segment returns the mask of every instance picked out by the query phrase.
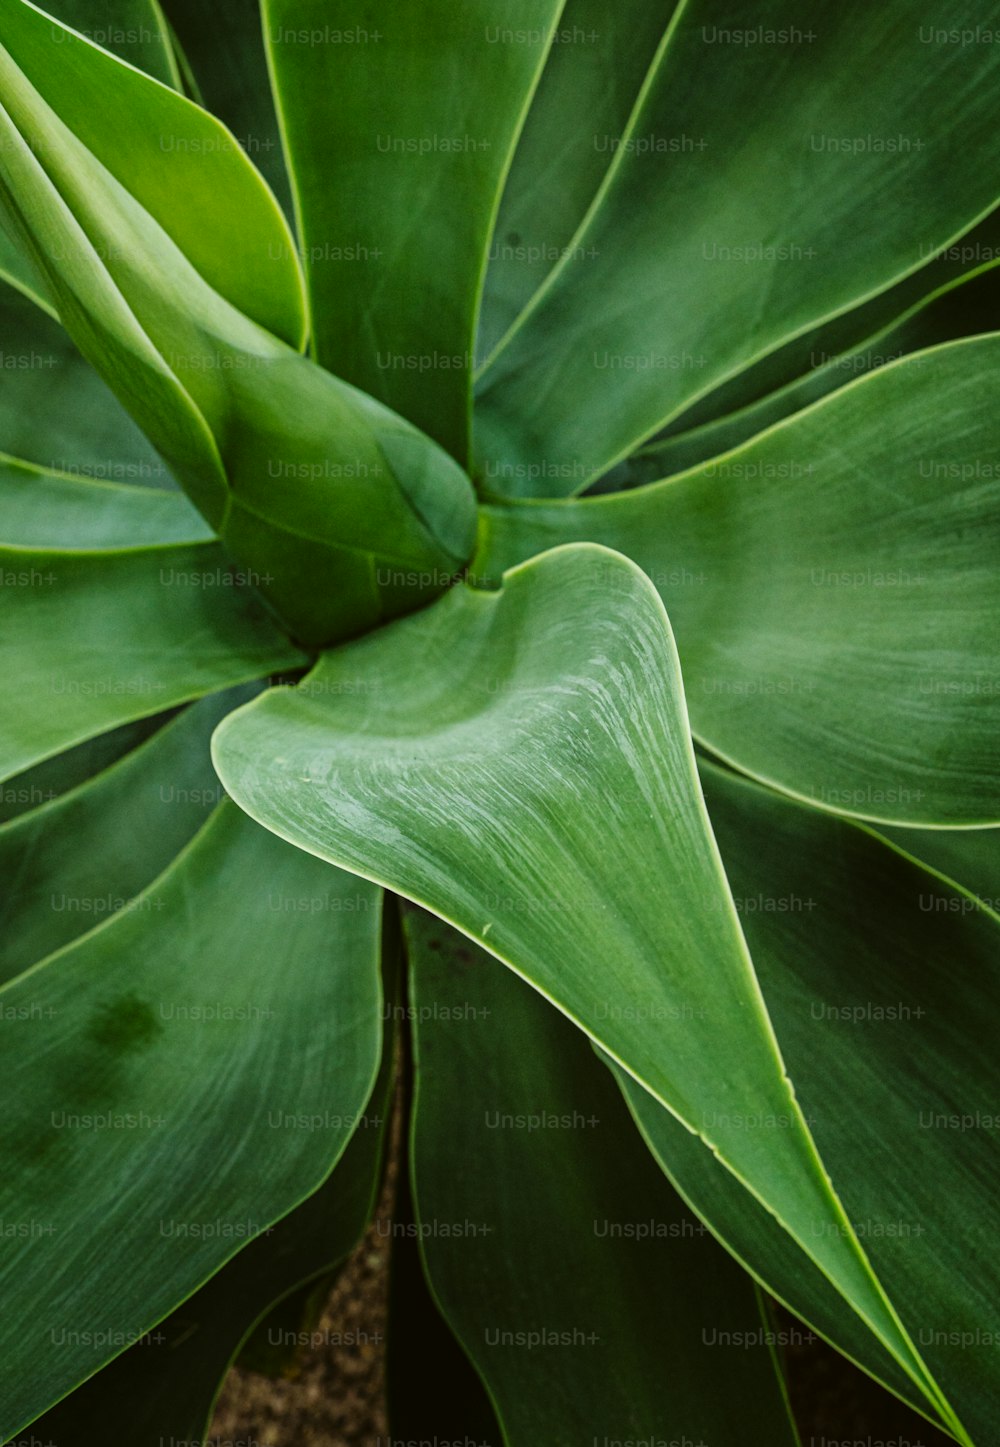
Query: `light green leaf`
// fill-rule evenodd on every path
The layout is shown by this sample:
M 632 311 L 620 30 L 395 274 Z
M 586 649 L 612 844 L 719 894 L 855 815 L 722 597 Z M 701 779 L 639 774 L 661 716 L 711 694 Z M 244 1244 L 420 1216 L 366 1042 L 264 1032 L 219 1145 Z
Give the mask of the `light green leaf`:
M 616 151 L 632 107 L 661 36 L 670 4 L 621 0 L 613 9 L 603 0 L 566 0 L 554 32 L 551 49 L 516 149 L 501 200 L 487 266 L 476 351 L 481 358 L 492 351 L 568 247 Z M 524 44 L 516 28 L 505 22 L 489 26 L 495 44 Z
M 388 8 L 347 0 L 332 9 L 326 0 L 263 0 L 265 30 L 288 151 L 309 283 L 316 355 L 323 364 L 423 428 L 464 465 L 469 459 L 472 373 L 477 311 L 495 210 L 515 141 L 562 8 L 562 0 L 509 0 L 502 8 L 502 27 L 532 32 L 526 43 L 492 42 L 499 10 L 487 0 L 466 0 L 458 16 L 451 0 L 431 0 Z
M 111 916 L 129 908 L 138 895 L 185 847 L 223 795 L 211 765 L 208 746 L 211 730 L 240 698 L 219 694 L 192 706 L 110 767 L 64 795 L 0 828 L 0 875 L 6 882 L 0 902 L 0 981 L 8 980 Z
M 181 493 L 90 479 L 84 475 L 47 470 L 0 452 L 0 532 L 4 548 L 51 549 L 85 552 L 182 543 L 201 543 L 213 538 L 209 527 Z
M 258 172 L 228 129 L 198 106 L 48 18 L 26 0 L 11 0 L 0 23 L 0 41 L 14 63 L 77 139 L 159 224 L 205 280 L 234 306 L 295 347 L 303 344 L 305 323 L 302 282 L 287 222 Z
M 0 778 L 9 777 L 54 754 L 130 720 L 281 669 L 299 666 L 306 660 L 278 631 L 258 598 L 215 543 L 98 554 L 0 548 L 0 671 L 18 687 L 7 687 L 0 702 Z
M 459 586 L 423 613 L 324 656 L 302 688 L 273 690 L 226 719 L 212 742 L 216 767 L 234 800 L 282 837 L 423 904 L 492 951 L 558 1005 L 709 1147 L 763 1202 L 813 1245 L 813 1256 L 929 1393 L 922 1366 L 888 1310 L 817 1158 L 811 1136 L 783 1071 L 698 788 L 676 656 L 665 614 L 649 581 L 625 559 L 598 547 L 564 548 L 509 573 L 500 593 Z M 640 1002 L 648 1013 L 637 1022 L 625 1007 Z M 760 1129 L 743 1129 L 748 1112 L 761 1122 Z
M 418 1229 L 430 1284 L 490 1391 L 510 1447 L 569 1447 L 585 1441 L 659 1440 L 798 1444 L 753 1284 L 716 1246 L 658 1174 L 585 1037 L 511 973 L 430 916 L 408 915 L 418 1085 L 413 1127 L 413 1161 Z
M 483 376 L 477 401 L 476 466 L 491 494 L 553 496 L 579 492 L 703 395 L 755 360 L 915 271 L 995 206 L 999 189 L 992 167 L 982 165 L 1000 123 L 1000 46 L 935 40 L 943 26 L 940 8 L 929 0 L 873 7 L 862 0 L 823 0 L 805 13 L 796 0 L 763 0 L 750 15 L 737 13 L 729 0 L 688 0 L 678 6 L 611 168 L 572 246 Z M 981 28 L 982 12 L 975 0 L 959 0 L 947 13 L 948 31 Z
M 893 1303 L 964 1426 L 968 1439 L 984 1445 L 996 1439 L 1000 1407 L 995 1361 L 1000 1332 L 1000 1282 L 993 1244 L 996 1232 L 995 1159 L 999 1084 L 993 1009 L 1000 955 L 1000 919 L 950 884 L 903 856 L 871 831 L 812 811 L 711 767 L 703 771 L 709 808 L 768 1007 L 795 1088 L 848 1212 Z M 772 1249 L 773 1230 L 753 1204 L 739 1199 L 717 1169 L 709 1169 L 646 1094 L 625 1083 L 628 1096 L 657 1153 L 687 1196 L 772 1289 L 849 1351 L 859 1352 L 858 1340 L 830 1316 L 817 1278 Z M 861 1362 L 878 1373 L 877 1361 L 861 1349 Z
M 157 0 L 45 0 L 42 9 L 104 49 L 110 51 L 164 84 L 180 89 L 180 79 L 169 31 Z
M 0 1127 L 4 1162 L 0 1207 L 7 1231 L 1 1276 L 5 1306 L 0 1433 L 5 1439 L 144 1334 L 233 1255 L 318 1187 L 343 1151 L 372 1087 L 379 1059 L 378 891 L 287 848 L 225 803 L 174 866 L 150 886 L 136 906 L 0 991 L 0 1010 L 9 1056 L 18 1060 Z
M 924 353 L 872 373 L 734 451 L 686 474 L 635 491 L 587 500 L 490 508 L 477 570 L 494 576 L 513 562 L 554 544 L 584 537 L 621 550 L 643 566 L 663 597 L 678 637 L 693 731 L 712 751 L 766 782 L 829 810 L 878 820 L 956 826 L 1000 820 L 1000 693 L 998 689 L 1000 578 L 996 565 L 1000 519 L 1000 423 L 983 401 L 983 378 L 1000 366 L 1000 337 L 969 339 Z

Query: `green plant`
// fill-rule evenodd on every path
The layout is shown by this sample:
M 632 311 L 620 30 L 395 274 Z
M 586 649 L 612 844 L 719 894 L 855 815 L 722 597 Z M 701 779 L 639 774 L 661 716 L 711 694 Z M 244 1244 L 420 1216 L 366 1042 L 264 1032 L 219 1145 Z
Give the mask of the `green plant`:
M 1000 640 L 996 280 L 1000 37 L 962 0 L 943 27 L 924 0 L 737 7 L 714 1 L 511 0 L 504 6 L 299 0 L 195 1 L 97 0 L 5 1 L 0 12 L 0 198 L 3 212 L 2 559 L 3 992 L 10 1100 L 2 1120 L 3 1440 L 32 1423 L 60 1443 L 200 1440 L 223 1372 L 256 1326 L 307 1319 L 301 1292 L 342 1263 L 369 1219 L 383 1166 L 395 1073 L 403 1077 L 413 1195 L 400 1239 L 419 1239 L 422 1265 L 393 1296 L 395 1432 L 521 1444 L 795 1442 L 764 1289 L 957 1441 L 987 1447 L 1000 1419 L 996 1170 Z M 451 1332 L 463 1350 L 414 1375 L 407 1355 Z

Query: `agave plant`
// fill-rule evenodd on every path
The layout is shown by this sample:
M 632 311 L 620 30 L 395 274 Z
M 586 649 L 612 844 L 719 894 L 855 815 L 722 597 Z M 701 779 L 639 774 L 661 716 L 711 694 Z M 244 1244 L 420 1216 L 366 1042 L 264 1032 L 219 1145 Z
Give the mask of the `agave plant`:
M 0 1212 L 4 1303 L 0 1437 L 141 1447 L 203 1439 L 219 1383 L 240 1348 L 300 1326 L 372 1216 L 398 1082 L 407 1118 L 388 1362 L 395 1435 L 547 1447 L 630 1442 L 792 1445 L 779 1320 L 800 1320 L 958 1443 L 989 1447 L 1000 1425 L 996 1009 L 1000 894 L 1000 415 L 996 406 L 1000 39 L 972 0 L 821 3 L 615 0 L 406 0 L 387 8 L 343 0 L 48 0 L 3 0 L 0 16 L 2 655 L 2 1024 L 9 1039 Z

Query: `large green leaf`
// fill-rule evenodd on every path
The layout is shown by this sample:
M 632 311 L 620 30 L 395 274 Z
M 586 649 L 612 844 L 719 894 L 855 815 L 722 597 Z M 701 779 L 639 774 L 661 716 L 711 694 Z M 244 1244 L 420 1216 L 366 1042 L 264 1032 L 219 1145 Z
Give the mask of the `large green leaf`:
M 224 803 L 185 853 L 141 898 L 164 905 L 156 914 L 137 906 L 42 963 L 0 991 L 0 1015 L 10 1057 L 17 1059 L 0 1128 L 5 1166 L 0 1192 L 6 1242 L 0 1274 L 5 1302 L 0 1435 L 11 1434 L 144 1334 L 232 1256 L 317 1188 L 342 1152 L 373 1085 L 379 1056 L 379 891 L 286 847 Z
M 182 493 L 91 479 L 84 475 L 52 471 L 0 453 L 0 534 L 4 548 L 65 550 L 80 552 L 115 550 L 178 543 L 202 543 L 213 537 L 205 522 Z
M 505 184 L 486 271 L 477 343 L 478 356 L 490 354 L 567 248 L 612 159 L 637 94 L 676 0 L 621 0 L 612 8 L 603 0 L 565 0 L 542 76 L 525 122 Z M 525 44 L 509 24 L 492 24 L 487 30 L 495 44 Z
M 302 687 L 273 690 L 224 721 L 212 742 L 216 766 L 231 796 L 259 821 L 299 846 L 392 888 L 460 927 L 552 999 L 665 1105 L 802 1239 L 810 1238 L 814 1258 L 929 1392 L 933 1390 L 872 1280 L 862 1251 L 832 1191 L 788 1082 L 762 1002 L 699 791 L 672 635 L 655 591 L 637 567 L 600 547 L 578 546 L 559 550 L 509 573 L 499 593 L 458 586 L 435 606 L 378 634 L 325 655 Z M 642 1001 L 647 1014 L 635 1021 L 623 1010 L 625 1001 Z
M 997 1227 L 995 1163 L 999 1082 L 993 1009 L 1000 957 L 1000 918 L 889 846 L 869 830 L 803 807 L 710 767 L 703 774 L 713 823 L 783 1054 L 823 1155 L 877 1272 L 968 1434 L 979 1445 L 995 1441 L 1000 1415 L 995 1343 L 1000 1339 L 1000 1273 L 993 1244 Z M 781 1296 L 850 1350 L 858 1346 L 855 1333 L 844 1343 L 841 1324 L 827 1317 L 821 1282 L 772 1249 L 772 1225 L 689 1145 L 649 1096 L 626 1083 L 626 1090 L 656 1151 L 698 1209 Z M 862 1350 L 861 1360 L 878 1372 L 874 1358 Z
M 598 196 L 565 257 L 483 376 L 477 406 L 477 465 L 491 493 L 561 495 L 580 491 L 703 394 L 776 347 L 913 272 L 996 205 L 999 182 L 982 155 L 991 155 L 1000 115 L 1000 46 L 935 40 L 943 25 L 939 6 L 926 0 L 871 6 L 864 0 L 822 0 L 805 14 L 797 0 L 763 0 L 749 15 L 727 0 L 689 0 L 677 10 Z M 958 0 L 946 17 L 956 36 L 982 24 L 978 0 Z
M 165 488 L 174 485 L 166 466 L 90 364 L 85 361 L 60 324 L 14 288 L 0 284 L 0 334 L 3 338 L 3 369 L 0 378 L 0 450 L 50 468 L 96 478 Z
M 176 472 L 192 499 L 235 557 L 256 574 L 259 586 L 299 639 L 319 645 L 367 629 L 441 591 L 472 553 L 477 522 L 470 480 L 438 446 L 387 408 L 334 377 L 242 314 L 210 286 L 156 221 L 111 177 L 1 50 L 0 90 L 10 115 L 1 114 L 0 179 L 9 214 L 46 276 L 68 331 Z
M 463 463 L 468 461 L 473 355 L 478 304 L 496 206 L 511 152 L 562 8 L 562 0 L 506 0 L 501 25 L 491 0 L 466 0 L 458 13 L 450 0 L 384 7 L 357 0 L 263 0 L 266 31 L 298 209 L 313 312 L 314 342 L 318 360 L 422 427 Z M 524 37 L 521 42 L 490 39 L 508 28 Z
M 408 915 L 418 1080 L 412 1145 L 418 1227 L 430 1283 L 490 1391 L 509 1445 L 523 1447 L 629 1439 L 797 1444 L 754 1286 L 691 1218 L 657 1172 L 585 1037 L 511 973 L 432 917 Z M 709 1349 L 727 1341 L 742 1344 L 737 1353 Z
M 384 1041 L 378 1081 L 340 1160 L 325 1184 L 266 1233 L 256 1237 L 199 1290 L 159 1324 L 151 1338 L 135 1344 L 33 1425 L 35 1436 L 80 1447 L 104 1447 L 113 1429 L 132 1447 L 159 1447 L 209 1441 L 210 1416 L 223 1378 L 243 1345 L 263 1331 L 265 1348 L 294 1358 L 297 1349 L 313 1340 L 312 1332 L 293 1319 L 290 1326 L 273 1325 L 270 1309 L 309 1282 L 318 1285 L 347 1257 L 369 1220 L 378 1189 L 391 1112 L 392 1026 Z
M 7 687 L 0 703 L 0 779 L 120 724 L 271 672 L 301 665 L 306 659 L 280 633 L 255 594 L 215 543 L 99 553 L 0 548 L 0 620 L 0 669 L 17 687 Z
M 45 0 L 42 9 L 82 34 L 95 44 L 117 55 L 163 83 L 179 89 L 179 74 L 170 34 L 157 0 Z
M 0 22 L 0 42 L 17 67 L 77 139 L 157 221 L 208 283 L 242 311 L 295 346 L 303 344 L 305 323 L 302 282 L 287 223 L 254 165 L 225 126 L 198 106 L 53 21 L 26 0 L 10 0 Z
M 140 892 L 165 869 L 196 832 L 223 793 L 211 765 L 208 746 L 211 730 L 238 699 L 222 694 L 195 704 L 118 762 L 72 791 L 0 828 L 0 874 L 6 885 L 0 904 L 0 981 L 9 979 L 117 912 L 131 908 Z M 153 925 L 159 920 L 156 901 L 151 901 Z
M 953 343 L 881 369 L 771 429 L 736 451 L 680 476 L 635 491 L 583 500 L 490 508 L 477 570 L 490 574 L 556 543 L 584 537 L 620 549 L 641 564 L 659 589 L 677 633 L 693 730 L 713 751 L 767 782 L 837 812 L 897 822 L 964 825 L 1000 820 L 1000 692 L 997 688 L 1000 506 L 1000 419 L 984 402 L 984 379 L 1000 365 L 1000 337 Z

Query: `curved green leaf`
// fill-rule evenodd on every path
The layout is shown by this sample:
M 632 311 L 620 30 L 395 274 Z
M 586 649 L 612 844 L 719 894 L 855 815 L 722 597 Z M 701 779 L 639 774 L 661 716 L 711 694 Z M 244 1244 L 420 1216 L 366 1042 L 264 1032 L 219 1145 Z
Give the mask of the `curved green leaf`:
M 389 8 L 348 0 L 331 9 L 326 0 L 263 0 L 265 28 L 296 198 L 313 315 L 314 346 L 319 361 L 423 428 L 463 464 L 468 461 L 472 375 L 477 311 L 496 205 L 519 128 L 546 55 L 564 0 L 507 0 L 497 27 L 497 7 L 488 0 L 465 0 L 458 17 L 452 0 L 431 0 Z M 491 32 L 508 28 L 529 34 L 525 43 L 492 42 Z
M 702 772 L 712 820 L 777 1035 L 796 1091 L 842 1198 L 887 1291 L 969 1436 L 977 1445 L 994 1441 L 1000 1419 L 995 1343 L 1000 1339 L 1000 1273 L 993 1244 L 996 1232 L 996 1101 L 1000 1091 L 993 1009 L 1000 955 L 1000 919 L 866 830 L 805 808 L 710 767 Z M 673 1178 L 760 1276 L 809 1320 L 820 1302 L 814 1277 L 775 1257 L 755 1206 L 735 1199 L 730 1184 L 695 1158 L 665 1113 L 627 1082 L 632 1106 Z M 822 1325 L 841 1344 L 840 1326 Z
M 691 1219 L 651 1162 L 584 1036 L 508 971 L 431 917 L 408 915 L 418 1085 L 412 1136 L 418 1232 L 432 1288 L 489 1388 L 510 1447 L 629 1439 L 797 1444 L 754 1286 Z M 735 1340 L 742 1349 L 721 1352 L 717 1345 Z
M 0 453 L 0 533 L 3 547 L 84 552 L 185 543 L 195 544 L 211 540 L 212 534 L 205 521 L 181 493 L 90 479 L 80 474 L 56 472 Z
M 143 1335 L 239 1250 L 318 1187 L 343 1151 L 373 1085 L 379 1057 L 378 891 L 286 847 L 224 804 L 189 848 L 130 909 L 0 991 L 0 1017 L 11 1057 L 18 1060 L 0 1127 L 5 1165 L 0 1195 L 6 1242 L 0 1273 L 5 1304 L 0 1434 L 6 1438 Z
M 491 494 L 564 495 L 582 490 L 705 393 L 757 358 L 914 272 L 995 206 L 997 177 L 983 162 L 1000 122 L 1000 46 L 934 41 L 942 26 L 940 8 L 929 0 L 872 7 L 863 0 L 823 0 L 805 14 L 797 0 L 763 0 L 748 17 L 726 0 L 687 0 L 676 12 L 604 184 L 570 248 L 482 378 L 477 401 L 476 464 Z M 946 18 L 956 33 L 982 25 L 977 0 L 958 0 Z
M 162 227 L 207 282 L 233 305 L 294 346 L 303 344 L 305 324 L 302 282 L 287 223 L 261 177 L 232 134 L 206 111 L 52 20 L 26 0 L 10 0 L 0 23 L 0 41 L 24 76 L 78 140 Z
M 553 544 L 585 537 L 619 549 L 641 564 L 659 589 L 677 632 L 693 730 L 714 752 L 768 783 L 832 811 L 879 820 L 957 826 L 1000 820 L 1000 690 L 998 686 L 1000 578 L 996 564 L 1000 521 L 1000 421 L 983 402 L 984 379 L 1000 365 L 1000 338 L 992 336 L 952 344 L 882 368 L 708 465 L 636 491 L 573 502 L 490 508 L 477 570 L 490 574 Z
M 583 546 L 561 549 L 509 573 L 499 593 L 456 587 L 431 609 L 325 656 L 302 687 L 273 690 L 227 718 L 212 741 L 216 767 L 233 798 L 260 822 L 297 845 L 391 888 L 460 927 L 550 998 L 666 1106 L 802 1239 L 811 1238 L 814 1257 L 929 1393 L 922 1367 L 887 1308 L 823 1170 L 787 1078 L 762 1003 L 698 786 L 673 639 L 656 592 L 637 567 L 605 549 Z M 649 1015 L 636 1022 L 623 1007 L 642 1000 Z
M 213 728 L 238 699 L 216 695 L 192 706 L 110 767 L 70 792 L 0 828 L 0 874 L 7 884 L 0 902 L 0 981 L 8 980 L 111 916 L 129 908 L 141 891 L 172 862 L 201 826 L 210 811 L 220 802 L 222 791 L 211 765 L 208 743 Z
M 272 622 L 256 594 L 215 543 L 96 554 L 0 548 L 0 671 L 18 687 L 8 687 L 0 701 L 0 779 L 117 725 L 305 661 Z
M 164 84 L 180 89 L 180 79 L 169 31 L 157 0 L 45 0 L 42 9 L 104 49 L 110 51 Z

